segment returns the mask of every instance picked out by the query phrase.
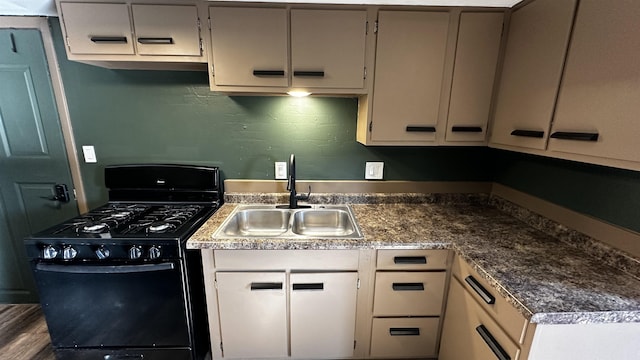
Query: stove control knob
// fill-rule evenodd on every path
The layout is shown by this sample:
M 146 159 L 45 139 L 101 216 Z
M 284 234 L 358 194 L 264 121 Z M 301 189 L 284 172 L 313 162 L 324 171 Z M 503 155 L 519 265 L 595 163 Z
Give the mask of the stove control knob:
M 51 245 L 47 245 L 43 250 L 43 258 L 46 259 L 53 259 L 57 257 L 58 251 L 56 248 Z
M 63 250 L 63 258 L 66 260 L 70 260 L 76 257 L 78 253 L 78 251 L 71 246 L 69 245 L 70 246 L 66 246 Z
M 139 259 L 141 257 L 142 253 L 141 249 L 139 247 L 133 246 L 129 249 L 129 258 L 133 260 Z
M 98 259 L 105 259 L 109 257 L 110 255 L 110 250 L 106 248 L 103 246 L 102 246 L 95 250 L 95 253 Z
M 156 259 L 160 258 L 161 254 L 161 250 L 157 247 L 155 246 L 151 246 L 149 249 L 149 259 Z

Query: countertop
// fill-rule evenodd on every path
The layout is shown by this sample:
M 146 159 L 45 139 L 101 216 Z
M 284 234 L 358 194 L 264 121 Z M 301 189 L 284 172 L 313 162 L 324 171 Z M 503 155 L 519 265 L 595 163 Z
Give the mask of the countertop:
M 486 198 L 470 196 L 454 197 L 424 196 L 392 197 L 342 198 L 323 199 L 327 202 L 349 203 L 364 235 L 363 240 L 281 240 L 250 238 L 235 240 L 213 239 L 212 235 L 238 204 L 226 203 L 188 240 L 187 247 L 193 249 L 390 249 L 452 249 L 465 260 L 524 316 L 532 322 L 542 324 L 568 324 L 640 322 L 640 279 L 597 257 L 530 226 L 496 206 L 496 198 L 490 205 Z M 271 200 L 261 197 L 248 199 L 254 203 L 263 203 Z M 497 199 L 498 205 L 507 200 Z

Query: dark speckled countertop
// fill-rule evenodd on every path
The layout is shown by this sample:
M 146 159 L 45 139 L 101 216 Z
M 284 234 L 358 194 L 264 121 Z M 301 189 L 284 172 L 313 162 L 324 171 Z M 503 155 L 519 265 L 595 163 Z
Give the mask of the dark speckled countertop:
M 398 194 L 390 196 L 360 194 L 348 196 L 316 199 L 318 203 L 349 203 L 364 235 L 362 240 L 275 240 L 267 238 L 215 239 L 211 236 L 239 203 L 283 203 L 282 197 L 249 195 L 227 198 L 228 202 L 201 227 L 187 242 L 188 249 L 347 249 L 360 248 L 383 249 L 393 248 L 418 249 L 453 249 L 528 319 L 535 323 L 554 324 L 628 322 L 640 322 L 640 286 L 638 260 L 626 257 L 601 256 L 550 235 L 543 229 L 536 229 L 523 221 L 521 207 L 515 211 L 513 205 L 499 198 L 488 199 L 482 195 L 434 195 Z M 602 246 L 597 246 L 598 252 L 602 253 Z

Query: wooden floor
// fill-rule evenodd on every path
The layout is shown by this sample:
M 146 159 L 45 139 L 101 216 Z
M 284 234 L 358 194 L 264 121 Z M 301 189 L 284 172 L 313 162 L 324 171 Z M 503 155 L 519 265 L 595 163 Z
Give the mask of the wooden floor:
M 39 305 L 30 304 L 12 305 L 0 304 L 0 359 L 5 360 L 55 360 L 51 346 L 50 339 L 44 318 Z

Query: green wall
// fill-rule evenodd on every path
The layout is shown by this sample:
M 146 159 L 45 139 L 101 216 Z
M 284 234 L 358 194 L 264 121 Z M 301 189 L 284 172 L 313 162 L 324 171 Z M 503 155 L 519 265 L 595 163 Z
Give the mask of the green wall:
M 286 161 L 290 153 L 296 153 L 298 179 L 331 179 L 342 180 L 363 179 L 365 161 L 385 161 L 385 179 L 399 180 L 491 181 L 489 148 L 391 147 L 365 147 L 355 141 L 357 99 L 351 98 L 231 97 L 213 93 L 209 89 L 207 74 L 203 72 L 110 70 L 66 60 L 58 19 L 52 19 L 54 39 L 56 46 L 76 143 L 81 152 L 81 145 L 95 145 L 98 164 L 81 164 L 81 170 L 87 192 L 90 208 L 106 201 L 103 179 L 103 165 L 122 163 L 151 162 L 184 163 L 221 166 L 225 178 L 252 179 L 274 179 L 274 161 Z

